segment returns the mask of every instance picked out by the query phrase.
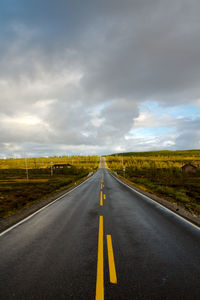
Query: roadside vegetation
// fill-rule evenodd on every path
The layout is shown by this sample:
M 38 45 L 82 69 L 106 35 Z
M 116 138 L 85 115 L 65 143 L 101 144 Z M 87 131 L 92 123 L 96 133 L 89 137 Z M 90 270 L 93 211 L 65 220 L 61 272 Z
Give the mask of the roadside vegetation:
M 43 157 L 37 158 L 27 158 L 28 178 L 27 177 L 25 159 L 0 159 L 0 218 L 4 218 L 15 213 L 28 206 L 45 198 L 63 190 L 73 185 L 86 176 L 91 172 L 93 172 L 98 168 L 99 162 L 99 156 L 77 156 L 69 157 L 65 156 L 61 157 L 56 157 L 44 158 Z M 50 169 L 55 164 L 71 164 L 70 168 L 56 169 Z
M 41 169 L 48 168 L 52 165 L 57 164 L 71 164 L 77 168 L 81 168 L 81 167 L 93 170 L 98 168 L 99 160 L 100 160 L 98 156 L 54 156 L 50 157 L 39 157 L 27 158 L 27 165 L 29 169 Z M 24 169 L 26 168 L 25 163 L 25 158 L 11 158 L 9 159 L 0 159 L 0 169 Z
M 142 189 L 153 193 L 169 201 L 174 202 L 184 207 L 191 212 L 200 213 L 200 150 L 189 150 L 185 151 L 163 151 L 141 152 L 123 153 L 106 156 L 106 160 L 107 164 L 110 169 Z M 181 167 L 189 163 L 197 167 L 194 172 L 183 172 Z

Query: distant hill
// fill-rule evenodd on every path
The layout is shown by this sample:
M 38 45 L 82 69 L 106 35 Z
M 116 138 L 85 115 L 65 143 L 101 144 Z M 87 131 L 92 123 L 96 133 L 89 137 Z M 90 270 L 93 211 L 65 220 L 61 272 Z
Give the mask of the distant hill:
M 155 156 L 153 157 L 160 156 L 200 156 L 200 150 L 195 149 L 193 150 L 179 150 L 173 151 L 169 150 L 155 151 L 137 152 L 131 152 L 119 153 L 111 154 L 111 156 L 131 156 L 140 157 L 144 157 Z

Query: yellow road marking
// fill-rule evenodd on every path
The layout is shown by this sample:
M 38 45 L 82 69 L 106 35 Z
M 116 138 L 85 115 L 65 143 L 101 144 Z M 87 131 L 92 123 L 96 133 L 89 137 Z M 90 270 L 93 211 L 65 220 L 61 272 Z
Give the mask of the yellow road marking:
M 96 289 L 96 295 L 95 299 L 98 300 L 104 300 L 104 268 L 103 245 L 103 216 L 100 216 L 99 219 L 99 230 L 98 245 L 98 249 L 97 268 L 97 272 Z
M 110 278 L 110 282 L 116 284 L 117 284 L 117 279 L 115 266 L 113 250 L 112 243 L 111 235 L 107 235 L 107 240 L 108 256 L 109 268 Z
M 103 184 L 101 184 L 101 189 L 103 189 Z
M 101 190 L 100 199 L 100 206 L 103 206 L 103 192 Z
M 104 193 L 104 200 L 106 200 L 106 195 Z

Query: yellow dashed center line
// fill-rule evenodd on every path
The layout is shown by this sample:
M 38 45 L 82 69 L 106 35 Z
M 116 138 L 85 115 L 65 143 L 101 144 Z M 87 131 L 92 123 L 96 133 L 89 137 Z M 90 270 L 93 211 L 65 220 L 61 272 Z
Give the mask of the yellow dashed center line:
M 100 199 L 100 206 L 103 206 L 103 192 L 101 190 Z
M 112 243 L 111 235 L 107 235 L 107 241 L 108 257 L 109 266 L 110 282 L 116 284 L 117 284 L 117 279 L 115 266 L 113 250 Z
M 96 295 L 95 299 L 98 300 L 104 300 L 104 267 L 103 248 L 103 216 L 100 216 L 99 219 L 99 228 L 98 245 L 98 249 L 97 268 L 97 272 L 96 289 Z
M 97 266 L 96 290 L 96 293 L 95 300 L 104 300 L 104 263 L 103 242 L 103 216 L 99 216 L 99 226 L 98 245 Z M 117 284 L 117 279 L 115 265 L 113 249 L 111 235 L 107 235 L 107 243 L 108 259 L 110 282 L 114 284 Z M 103 200 L 106 200 L 106 194 L 103 193 L 104 184 L 103 183 L 103 175 L 102 177 L 101 185 L 100 198 L 100 206 L 103 206 Z

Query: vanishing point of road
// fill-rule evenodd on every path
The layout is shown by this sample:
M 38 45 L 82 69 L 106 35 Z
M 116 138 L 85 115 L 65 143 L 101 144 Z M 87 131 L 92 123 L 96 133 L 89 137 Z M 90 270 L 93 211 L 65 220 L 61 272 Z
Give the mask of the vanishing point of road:
M 0 300 L 17 299 L 21 300 L 42 299 L 79 299 L 93 300 L 144 299 L 189 299 L 193 300 L 200 299 L 200 233 L 199 229 L 153 201 L 128 187 L 112 176 L 104 165 L 104 159 L 102 159 L 100 168 L 93 176 L 60 199 L 54 202 L 11 229 L 0 234 Z

